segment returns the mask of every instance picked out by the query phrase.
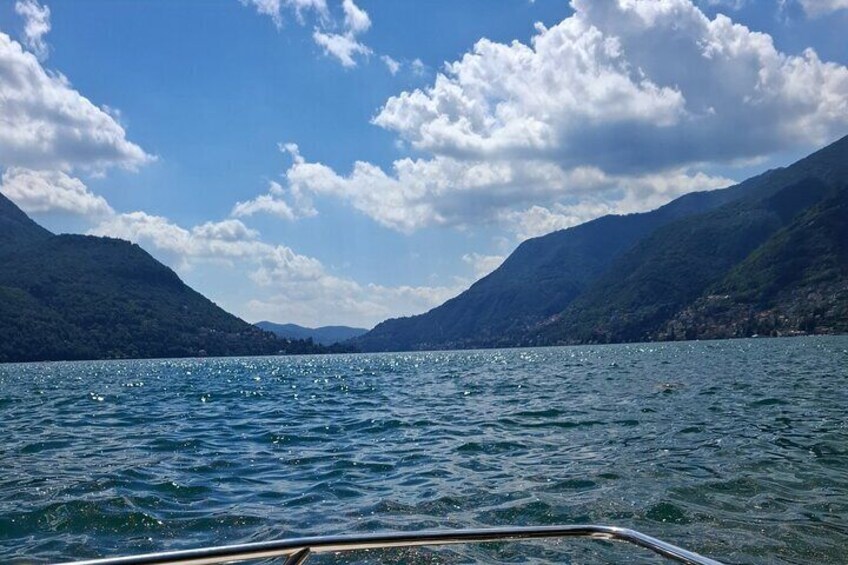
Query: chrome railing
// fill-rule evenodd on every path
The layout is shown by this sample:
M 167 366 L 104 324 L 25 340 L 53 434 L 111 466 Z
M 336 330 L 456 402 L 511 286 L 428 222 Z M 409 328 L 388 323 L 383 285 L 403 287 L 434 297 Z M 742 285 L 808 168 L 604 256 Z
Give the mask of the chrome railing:
M 285 565 L 299 565 L 315 554 L 338 553 L 360 550 L 476 543 L 555 538 L 579 537 L 626 542 L 645 548 L 677 562 L 692 565 L 723 565 L 716 561 L 630 529 L 597 525 L 563 525 L 540 527 L 516 527 L 443 531 L 400 532 L 339 536 L 321 536 L 194 549 L 74 562 L 73 565 L 209 565 L 260 559 L 286 557 Z

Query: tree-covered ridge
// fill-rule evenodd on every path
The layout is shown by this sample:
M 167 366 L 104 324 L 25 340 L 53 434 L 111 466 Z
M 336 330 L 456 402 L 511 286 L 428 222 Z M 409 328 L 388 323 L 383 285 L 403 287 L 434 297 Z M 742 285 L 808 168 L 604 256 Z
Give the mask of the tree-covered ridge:
M 174 272 L 157 261 L 138 246 L 122 240 L 76 235 L 52 235 L 30 220 L 8 200 L 0 195 L 0 226 L 6 227 L 7 236 L 0 247 L 0 362 L 51 360 L 242 355 L 316 352 L 326 350 L 305 341 L 282 340 L 249 324 L 226 312 L 182 282 Z
M 838 219 L 842 210 L 833 199 L 845 192 L 848 181 L 848 136 L 790 166 L 766 172 L 728 189 L 687 195 L 653 212 L 623 216 L 610 216 L 524 242 L 498 269 L 455 298 L 423 315 L 387 321 L 353 342 L 364 350 L 448 348 L 630 341 L 696 337 L 701 335 L 685 323 L 687 308 L 711 295 L 712 287 L 730 275 L 735 268 L 771 245 L 771 239 L 812 209 Z M 812 315 L 818 322 L 804 327 L 816 332 L 845 331 L 836 318 L 841 312 L 830 300 L 844 282 L 818 289 L 820 314 L 805 312 L 796 287 L 792 294 L 781 271 L 797 267 L 775 255 L 767 254 L 768 269 L 740 271 L 739 277 L 767 278 L 778 300 L 794 303 L 792 319 Z M 805 250 L 815 265 L 844 261 L 844 256 L 823 254 L 818 247 Z M 756 294 L 769 285 L 747 290 Z M 817 223 L 811 231 L 823 229 Z
M 465 292 L 425 314 L 384 321 L 364 336 L 352 341 L 363 350 L 381 350 L 510 346 L 544 322 L 562 311 L 575 299 L 623 253 L 661 226 L 732 201 L 741 192 L 751 189 L 763 180 L 760 176 L 738 186 L 724 190 L 688 194 L 654 211 L 623 216 L 607 216 L 570 228 L 525 241 L 493 272 L 475 283 Z
M 848 190 L 843 189 L 805 212 L 771 238 L 696 301 L 673 318 L 658 336 L 664 338 L 696 338 L 705 339 L 765 335 L 789 335 L 801 333 L 848 333 Z
M 752 253 L 797 213 L 801 212 L 821 198 L 829 188 L 818 179 L 808 179 L 769 195 L 744 198 L 713 211 L 663 227 L 637 245 L 620 259 L 579 298 L 538 333 L 540 343 L 565 342 L 570 343 L 640 341 L 651 340 L 660 327 L 681 309 L 697 298 L 713 283 L 721 279 L 733 267 Z

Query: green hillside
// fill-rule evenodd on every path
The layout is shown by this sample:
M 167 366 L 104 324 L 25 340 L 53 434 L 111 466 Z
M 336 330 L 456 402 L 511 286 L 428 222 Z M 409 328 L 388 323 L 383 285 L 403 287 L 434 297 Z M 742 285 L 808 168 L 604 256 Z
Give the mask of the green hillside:
M 727 190 L 688 194 L 652 212 L 622 216 L 606 216 L 578 226 L 525 241 L 492 273 L 477 282 L 457 297 L 422 315 L 384 321 L 364 336 L 351 341 L 359 348 L 366 351 L 441 348 L 509 346 L 543 322 L 563 310 L 620 255 L 656 229 L 669 223 L 719 206 L 736 198 L 740 192 L 752 190 L 767 178 L 767 174 Z
M 669 321 L 657 337 L 664 339 L 708 339 L 762 335 L 790 335 L 802 333 L 848 333 L 848 190 L 843 190 L 810 209 L 772 237 L 700 298 Z
M 498 269 L 455 298 L 423 315 L 386 321 L 352 342 L 364 350 L 391 350 L 631 341 L 691 337 L 699 334 L 686 329 L 683 318 L 669 324 L 775 236 L 810 209 L 827 210 L 836 194 L 848 184 L 848 136 L 785 168 L 770 171 L 727 189 L 687 195 L 653 212 L 623 216 L 610 216 L 524 242 Z M 782 262 L 755 275 L 769 279 L 780 301 L 786 280 L 778 272 L 791 266 Z M 825 331 L 842 326 L 829 319 L 814 331 Z M 738 277 L 755 276 L 753 271 L 746 271 Z
M 705 214 L 675 223 L 658 230 L 621 258 L 579 298 L 537 334 L 540 343 L 563 342 L 567 343 L 641 341 L 648 341 L 668 319 L 700 295 L 766 241 L 794 216 L 821 199 L 829 188 L 817 179 L 809 179 L 785 188 L 766 198 L 746 198 Z
M 79 359 L 173 357 L 212 355 L 243 355 L 312 352 L 321 350 L 310 343 L 279 339 L 233 316 L 184 284 L 174 272 L 157 261 L 138 246 L 122 240 L 76 235 L 54 236 L 30 220 L 8 200 L 0 195 L 0 226 L 5 235 L 0 246 L 0 362 Z

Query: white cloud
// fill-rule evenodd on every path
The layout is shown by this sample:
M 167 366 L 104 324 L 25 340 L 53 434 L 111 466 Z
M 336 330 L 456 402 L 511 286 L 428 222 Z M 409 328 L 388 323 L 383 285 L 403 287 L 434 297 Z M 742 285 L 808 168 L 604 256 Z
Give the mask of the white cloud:
M 292 207 L 286 201 L 276 199 L 270 194 L 265 194 L 257 197 L 251 200 L 237 203 L 230 214 L 235 217 L 246 217 L 261 213 L 265 213 L 279 217 L 288 220 L 293 220 L 299 217 Z
M 208 222 L 190 229 L 184 228 L 163 217 L 138 211 L 128 213 L 116 214 L 102 221 L 88 232 L 92 235 L 107 236 L 128 240 L 143 245 L 150 245 L 162 252 L 167 263 L 176 263 L 178 268 L 190 268 L 194 262 L 223 262 L 231 264 L 232 261 L 253 258 L 268 252 L 272 247 L 257 239 L 259 233 L 247 227 L 238 220 L 230 219 L 219 222 Z
M 731 179 L 690 172 L 684 169 L 644 175 L 610 175 L 595 167 L 563 168 L 549 161 L 535 160 L 463 160 L 438 156 L 431 159 L 401 159 L 394 162 L 390 173 L 368 162 L 356 162 L 349 174 L 343 175 L 320 163 L 307 162 L 297 151 L 296 146 L 290 146 L 294 157 L 292 165 L 283 175 L 290 194 L 313 195 L 341 199 L 385 227 L 407 233 L 432 225 L 457 226 L 501 222 L 511 227 L 517 225 L 513 211 L 534 205 L 550 204 L 563 200 L 569 201 L 574 209 L 624 213 L 651 209 L 687 192 L 718 188 L 734 184 Z M 596 216 L 583 212 L 579 217 L 586 221 Z M 279 189 L 277 199 L 284 197 Z
M 313 216 L 318 213 L 307 199 L 289 189 L 285 189 L 277 181 L 270 181 L 268 194 L 261 195 L 251 200 L 236 203 L 231 212 L 233 217 L 246 217 L 261 213 L 274 215 L 287 220 L 293 220 L 305 217 Z M 295 203 L 290 205 L 286 198 L 291 200 Z
M 345 16 L 345 27 L 348 32 L 354 35 L 366 32 L 371 27 L 371 20 L 367 13 L 356 5 L 352 0 L 343 0 L 342 5 Z
M 679 196 L 691 192 L 722 188 L 735 184 L 734 180 L 722 177 L 714 177 L 701 173 L 691 173 L 681 170 L 638 177 L 606 177 L 607 190 L 598 190 L 589 196 L 572 200 L 568 203 L 554 202 L 547 207 L 535 204 L 525 209 L 501 210 L 500 219 L 515 234 L 518 240 L 522 240 L 575 226 L 605 215 L 638 213 L 655 209 Z
M 387 67 L 391 75 L 395 75 L 400 69 L 400 63 L 391 57 L 387 55 L 382 55 L 381 59 Z
M 228 219 L 217 222 L 207 222 L 192 229 L 192 235 L 203 240 L 242 241 L 248 241 L 257 239 L 260 235 L 257 231 L 249 228 L 240 221 L 232 219 Z
M 328 13 L 327 5 L 325 0 L 239 0 L 244 6 L 253 5 L 259 14 L 267 16 L 271 18 L 274 24 L 278 29 L 282 28 L 284 20 L 283 15 L 283 8 L 294 11 L 299 23 L 304 24 L 305 14 L 311 11 L 316 13 L 321 18 L 326 18 Z
M 255 299 L 248 302 L 245 315 L 251 319 L 303 320 L 302 324 L 321 325 L 328 323 L 370 327 L 390 317 L 407 316 L 423 313 L 454 297 L 467 287 L 463 285 L 451 287 L 402 286 L 392 287 L 372 284 L 362 285 L 348 279 L 325 277 L 307 284 L 290 284 L 280 288 L 285 291 L 263 299 Z
M 268 193 L 247 201 L 237 202 L 231 212 L 231 216 L 238 217 L 247 217 L 262 213 L 273 215 L 286 220 L 294 220 L 302 218 L 315 216 L 317 212 L 312 205 L 311 199 L 296 186 L 284 187 L 276 181 L 270 181 Z M 296 143 L 279 144 L 280 151 L 290 156 L 294 163 L 304 163 L 297 144 Z
M 484 255 L 476 253 L 464 254 L 462 260 L 473 268 L 475 279 L 479 279 L 489 274 L 496 269 L 502 264 L 506 257 L 498 255 Z
M 0 33 L 0 140 L 0 165 L 8 167 L 23 167 L 41 170 L 51 169 L 68 170 L 79 168 L 97 171 L 113 166 L 134 169 L 154 159 L 137 145 L 127 140 L 125 130 L 109 113 L 96 106 L 74 89 L 63 75 L 45 70 L 33 54 L 27 52 L 6 34 Z
M 326 0 L 285 0 L 285 4 L 294 10 L 298 20 L 302 25 L 304 22 L 305 14 L 309 12 L 313 12 L 322 20 L 326 19 L 329 13 L 327 7 Z
M 243 5 L 253 5 L 259 14 L 270 17 L 278 29 L 282 27 L 283 22 L 282 11 L 282 5 L 281 0 L 240 0 Z
M 503 44 L 484 39 L 458 61 L 448 64 L 430 88 L 403 93 L 388 100 L 373 123 L 396 132 L 418 150 L 462 158 L 520 158 L 529 155 L 551 159 L 564 166 L 596 165 L 605 170 L 659 170 L 672 166 L 764 156 L 781 149 L 825 143 L 843 133 L 848 123 L 848 68 L 822 61 L 811 48 L 798 56 L 777 52 L 770 36 L 752 31 L 721 14 L 710 20 L 690 0 L 572 0 L 575 14 L 549 29 L 539 24 L 529 46 L 518 42 Z
M 299 23 L 304 26 L 307 22 L 306 15 L 313 12 L 316 16 L 312 37 L 315 43 L 322 48 L 324 54 L 336 58 L 344 67 L 351 68 L 357 66 L 357 58 L 361 56 L 366 57 L 373 53 L 372 49 L 359 40 L 358 36 L 368 31 L 372 24 L 369 14 L 352 0 L 341 0 L 342 21 L 338 22 L 333 18 L 325 0 L 240 0 L 242 4 L 254 6 L 259 14 L 270 16 L 278 30 L 283 26 L 283 12 L 287 9 L 295 12 Z M 397 72 L 397 63 L 387 55 L 382 58 L 392 74 Z
M 318 259 L 299 254 L 287 246 L 269 244 L 259 239 L 259 234 L 238 220 L 230 219 L 219 222 L 209 222 L 189 229 L 180 226 L 163 217 L 139 212 L 113 215 L 91 230 L 89 234 L 122 238 L 148 247 L 159 258 L 181 270 L 188 271 L 200 264 L 215 264 L 229 266 L 228 272 L 246 273 L 249 280 L 255 285 L 254 298 L 239 313 L 251 319 L 273 319 L 315 326 L 330 324 L 373 325 L 389 316 L 417 314 L 436 306 L 466 288 L 462 280 L 452 287 L 401 286 L 391 287 L 373 284 L 364 284 L 330 273 Z
M 4 172 L 0 181 L 0 191 L 28 213 L 60 212 L 85 217 L 92 220 L 115 213 L 105 199 L 90 192 L 83 182 L 60 171 L 41 171 L 10 167 Z
M 358 160 L 346 174 L 296 155 L 295 162 L 284 174 L 284 186 L 294 194 L 340 199 L 388 228 L 408 233 L 427 226 L 470 226 L 498 222 L 522 237 L 574 225 L 604 214 L 646 211 L 688 192 L 732 185 L 732 179 L 706 174 L 707 166 L 742 164 L 789 149 L 810 148 L 841 136 L 848 127 L 848 67 L 822 61 L 810 48 L 798 56 L 777 52 L 770 36 L 749 30 L 720 14 L 710 20 L 691 0 L 572 0 L 575 13 L 550 29 L 540 24 L 528 46 L 517 41 L 507 44 L 482 39 L 459 60 L 448 64 L 428 88 L 404 92 L 387 100 L 372 122 L 398 134 L 401 151 L 407 144 L 418 153 L 416 158 L 402 158 L 385 167 Z
M 25 19 L 24 35 L 25 43 L 30 50 L 41 60 L 47 59 L 49 48 L 43 37 L 50 32 L 51 28 L 49 7 L 40 5 L 37 0 L 18 0 L 15 4 L 15 12 Z
M 335 57 L 345 67 L 351 68 L 357 66 L 355 56 L 360 55 L 366 56 L 372 53 L 371 49 L 361 43 L 351 34 L 347 34 L 325 33 L 316 29 L 313 33 L 313 38 L 316 43 L 323 48 L 325 54 Z
M 848 0 L 798 0 L 806 13 L 813 17 L 819 17 L 834 12 L 848 9 Z
M 534 205 L 525 210 L 517 211 L 509 211 L 504 214 L 504 219 L 512 224 L 512 229 L 517 235 L 519 239 L 523 240 L 543 235 L 555 231 L 579 225 L 587 220 L 615 212 L 609 205 L 602 203 L 591 203 L 571 207 L 555 204 L 550 208 Z
M 370 56 L 374 51 L 358 40 L 357 36 L 367 31 L 371 25 L 371 20 L 367 13 L 356 5 L 353 0 L 343 0 L 342 5 L 344 16 L 344 33 L 329 33 L 315 28 L 313 38 L 316 43 L 323 48 L 325 55 L 330 55 L 338 59 L 344 67 L 351 68 L 357 65 L 356 56 Z

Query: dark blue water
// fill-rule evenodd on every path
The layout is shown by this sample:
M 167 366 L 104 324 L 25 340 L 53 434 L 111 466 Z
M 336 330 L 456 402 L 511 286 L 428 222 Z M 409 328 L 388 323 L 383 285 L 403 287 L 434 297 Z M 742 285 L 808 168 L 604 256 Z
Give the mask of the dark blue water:
M 0 561 L 46 561 L 321 534 L 407 529 L 593 522 L 630 527 L 731 563 L 847 563 L 848 547 L 848 337 L 509 350 L 280 358 L 133 361 L 0 365 Z M 610 543 L 590 541 L 392 553 L 387 559 L 408 562 L 593 562 L 653 559 Z M 361 560 L 378 561 L 373 552 Z

